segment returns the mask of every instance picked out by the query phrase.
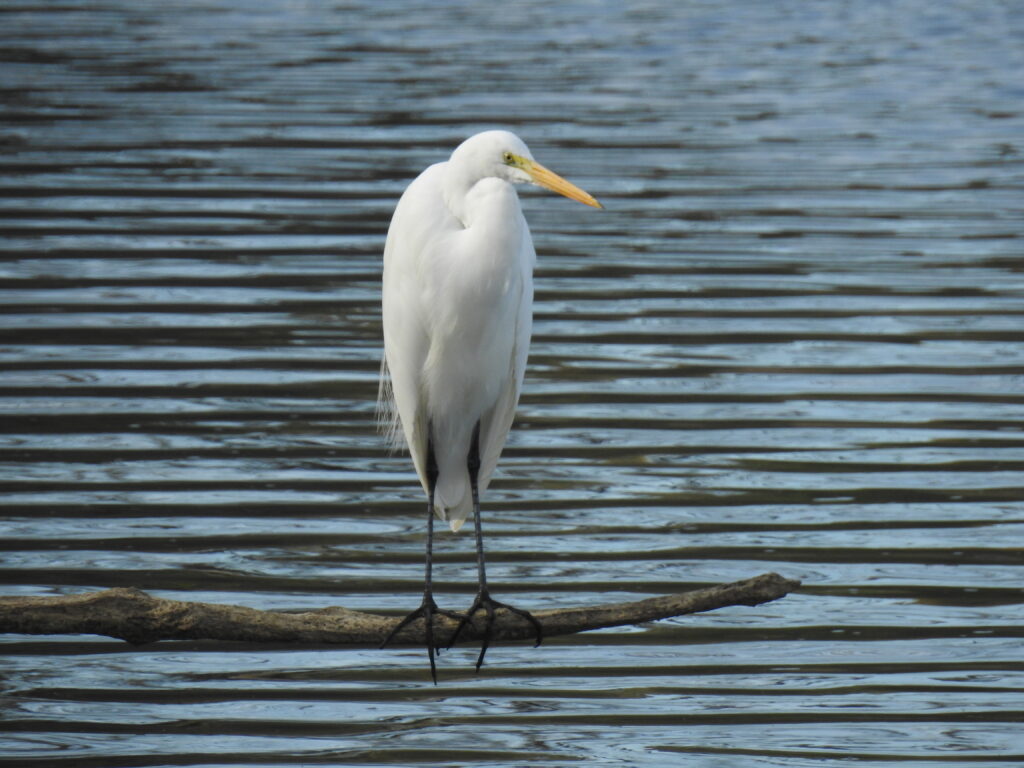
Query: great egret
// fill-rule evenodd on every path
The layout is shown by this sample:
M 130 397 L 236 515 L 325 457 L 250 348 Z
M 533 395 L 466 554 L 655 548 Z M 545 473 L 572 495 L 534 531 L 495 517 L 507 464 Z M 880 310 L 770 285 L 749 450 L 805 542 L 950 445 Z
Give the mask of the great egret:
M 595 198 L 535 161 L 523 140 L 508 131 L 488 131 L 471 136 L 456 148 L 448 161 L 429 166 L 405 190 L 391 220 L 384 252 L 383 291 L 384 356 L 378 406 L 382 427 L 397 446 L 403 436 L 428 499 L 425 586 L 422 604 L 404 618 L 384 641 L 385 646 L 401 628 L 418 618 L 423 618 L 432 678 L 436 681 L 433 617 L 438 612 L 460 621 L 449 648 L 478 610 L 486 611 L 486 632 L 476 666 L 478 670 L 489 645 L 496 608 L 506 608 L 532 624 L 541 643 L 541 626 L 530 613 L 491 599 L 487 585 L 478 495 L 486 489 L 508 435 L 523 380 L 532 324 L 534 246 L 513 184 L 531 182 L 598 209 L 602 207 Z M 434 515 L 458 531 L 471 510 L 474 516 L 479 590 L 465 615 L 438 609 L 432 594 L 432 544 Z

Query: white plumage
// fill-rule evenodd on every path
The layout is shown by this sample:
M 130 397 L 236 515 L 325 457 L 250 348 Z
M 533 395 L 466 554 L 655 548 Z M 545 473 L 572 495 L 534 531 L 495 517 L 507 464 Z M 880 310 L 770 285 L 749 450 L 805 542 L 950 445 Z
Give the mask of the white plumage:
M 385 352 L 378 405 L 383 428 L 397 444 L 403 435 L 428 499 L 428 524 L 423 601 L 420 606 L 394 625 L 384 645 L 415 620 L 422 619 L 432 678 L 436 681 L 434 618 L 439 612 L 458 622 L 447 643 L 452 646 L 478 611 L 487 613 L 477 670 L 489 645 L 497 609 L 505 609 L 532 624 L 539 645 L 543 634 L 541 623 L 529 613 L 491 598 L 487 584 L 478 496 L 487 488 L 510 429 L 523 380 L 532 324 L 534 249 L 513 183 L 532 182 L 594 207 L 602 207 L 593 197 L 535 162 L 523 141 L 507 131 L 490 131 L 473 136 L 457 147 L 448 161 L 429 166 L 407 187 L 396 208 L 385 245 L 383 284 L 383 321 Z M 471 511 L 474 515 L 478 572 L 478 593 L 468 611 L 460 614 L 438 609 L 432 593 L 432 539 L 434 515 L 446 521 L 457 532 Z
M 457 531 L 472 510 L 467 458 L 474 426 L 480 424 L 479 490 L 486 490 L 506 440 L 521 390 L 532 326 L 534 246 L 513 183 L 534 182 L 599 208 L 598 201 L 533 161 L 530 151 L 516 135 L 505 131 L 490 131 L 472 136 L 456 148 L 448 161 L 429 166 L 406 188 L 392 218 L 384 251 L 383 312 L 385 354 L 379 408 L 395 442 L 402 433 L 425 491 L 429 494 L 426 469 L 428 429 L 432 438 L 438 471 L 435 501 L 435 514 Z

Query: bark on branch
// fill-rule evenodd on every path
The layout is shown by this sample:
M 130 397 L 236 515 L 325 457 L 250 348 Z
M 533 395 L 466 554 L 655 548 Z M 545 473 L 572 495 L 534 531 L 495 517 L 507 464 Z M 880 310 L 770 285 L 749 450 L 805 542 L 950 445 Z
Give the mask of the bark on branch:
M 217 640 L 330 644 L 380 644 L 401 618 L 332 607 L 305 613 L 268 612 L 240 606 L 184 602 L 153 597 L 135 588 L 120 588 L 91 593 L 57 597 L 0 597 L 0 633 L 41 634 L 94 634 L 118 638 L 137 645 L 162 640 Z M 545 638 L 613 626 L 631 625 L 735 605 L 756 605 L 781 598 L 800 584 L 770 572 L 742 581 L 633 602 L 536 612 L 532 613 L 542 626 Z M 527 621 L 505 610 L 497 611 L 493 640 L 533 640 L 535 630 Z M 423 620 L 416 620 L 396 636 L 391 644 L 424 644 Z M 439 640 L 449 637 L 457 625 L 451 618 L 436 616 L 434 633 Z M 483 611 L 463 631 L 460 641 L 478 640 L 483 630 Z

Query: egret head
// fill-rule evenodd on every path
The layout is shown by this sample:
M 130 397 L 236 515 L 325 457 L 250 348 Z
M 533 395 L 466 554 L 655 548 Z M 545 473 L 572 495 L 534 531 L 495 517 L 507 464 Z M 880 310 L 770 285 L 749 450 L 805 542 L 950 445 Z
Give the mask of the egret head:
M 459 145 L 452 154 L 451 162 L 471 170 L 478 178 L 495 177 L 514 183 L 531 183 L 551 190 L 577 201 L 596 208 L 603 207 L 598 201 L 586 192 L 535 161 L 525 143 L 516 135 L 508 131 L 494 130 L 476 134 Z

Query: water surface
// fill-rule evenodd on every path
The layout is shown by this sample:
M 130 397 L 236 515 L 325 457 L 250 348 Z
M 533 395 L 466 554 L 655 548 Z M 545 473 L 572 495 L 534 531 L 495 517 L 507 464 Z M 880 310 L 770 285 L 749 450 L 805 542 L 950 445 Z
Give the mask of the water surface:
M 424 501 L 407 456 L 389 456 L 372 418 L 380 353 L 379 258 L 391 211 L 408 180 L 473 132 L 498 126 L 518 131 L 540 160 L 602 199 L 603 213 L 528 189 L 521 195 L 539 253 L 534 341 L 517 423 L 484 507 L 494 593 L 531 610 L 641 598 L 776 571 L 805 583 L 800 592 L 773 604 L 491 650 L 479 676 L 472 647 L 443 654 L 440 686 L 431 686 L 423 651 L 165 642 L 140 648 L 97 637 L 5 637 L 0 766 L 604 765 L 1003 765 L 1024 760 L 1024 538 L 1024 86 L 1024 15 L 1015 3 L 520 2 L 515 4 L 87 2 L 21 3 L 0 8 L 3 87 L 0 171 L 0 494 L 0 576 L 5 594 L 68 594 L 127 584 L 172 598 L 295 610 L 331 605 L 404 613 L 420 599 Z M 473 596 L 472 538 L 444 535 L 437 541 L 440 602 L 461 609 Z

